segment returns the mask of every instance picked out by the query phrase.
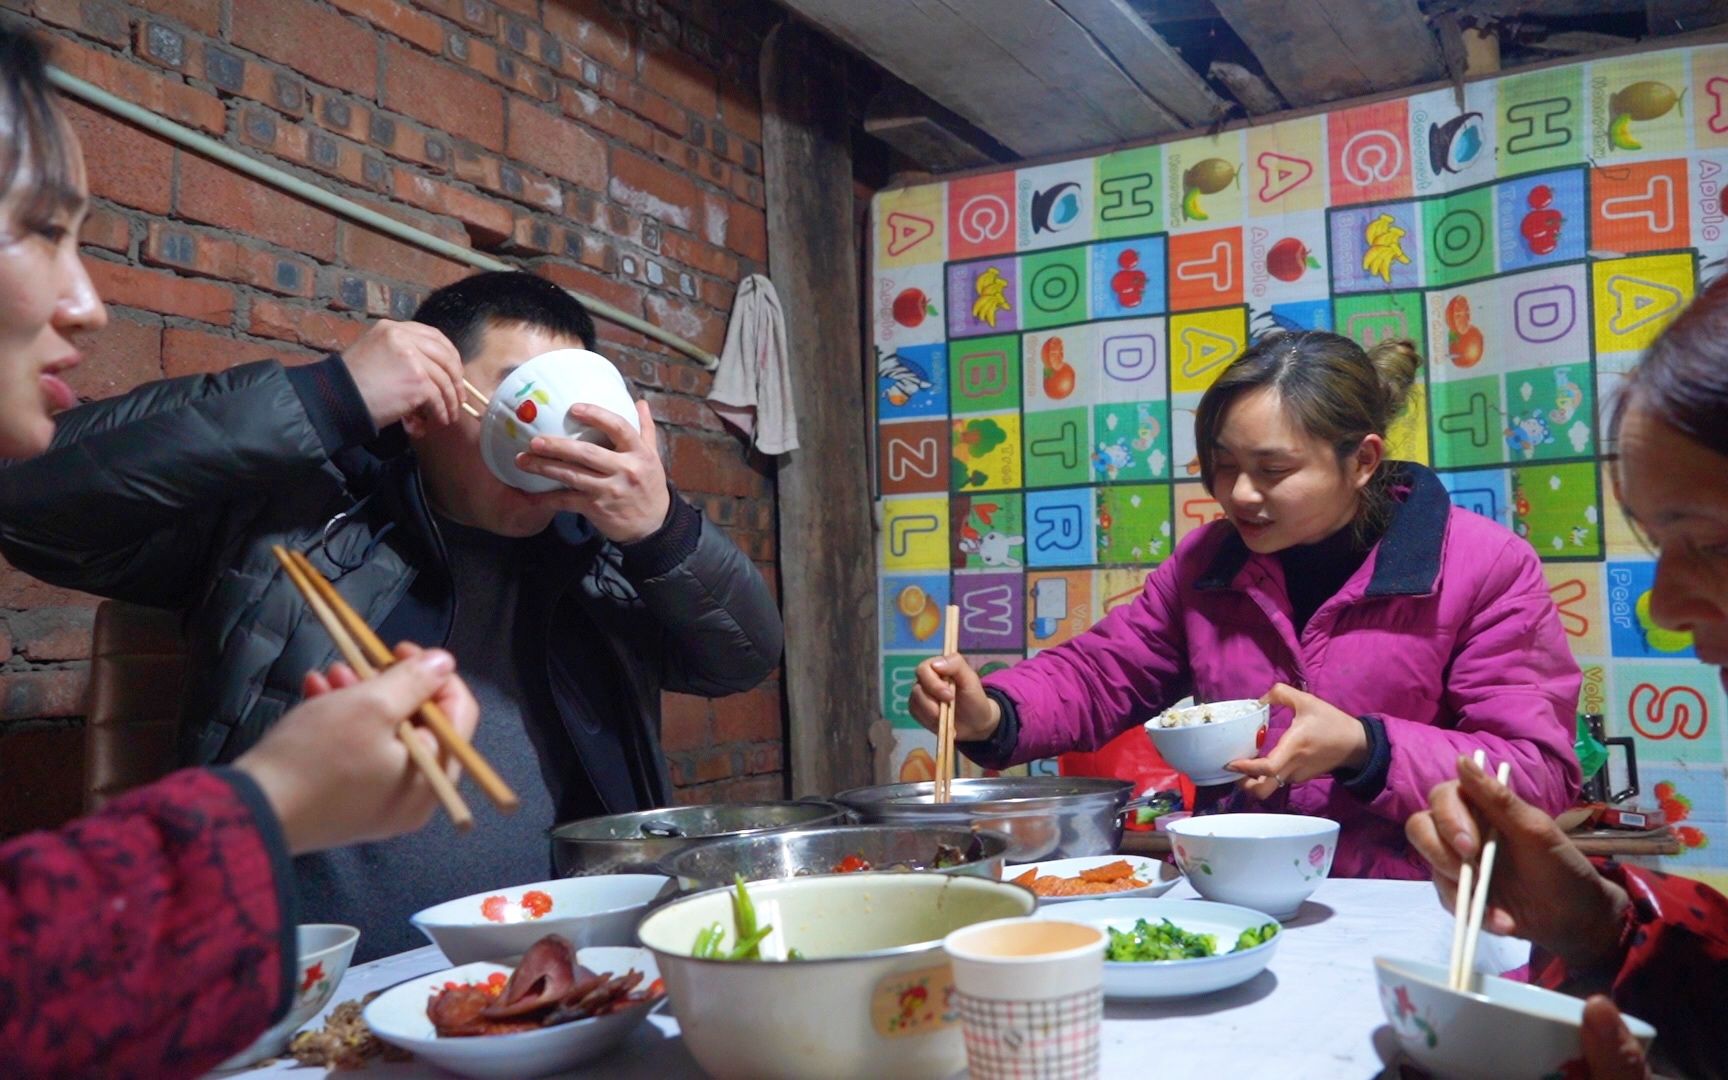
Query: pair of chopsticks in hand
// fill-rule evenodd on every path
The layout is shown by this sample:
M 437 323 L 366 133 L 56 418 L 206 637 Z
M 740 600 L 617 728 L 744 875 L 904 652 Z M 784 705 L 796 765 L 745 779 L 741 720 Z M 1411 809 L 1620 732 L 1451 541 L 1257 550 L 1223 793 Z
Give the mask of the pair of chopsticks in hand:
M 479 408 L 465 399 L 461 405 L 462 409 L 476 419 L 483 419 L 483 410 L 490 405 L 489 397 L 472 384 L 469 380 L 464 377 L 462 383 L 464 388 L 479 404 Z
M 950 701 L 939 704 L 937 757 L 933 789 L 933 802 L 946 803 L 951 802 L 951 783 L 955 770 L 955 750 L 954 703 Z M 943 657 L 955 656 L 958 650 L 959 607 L 948 604 L 945 615 L 943 646 Z
M 370 678 L 395 663 L 397 658 L 304 555 L 275 544 L 273 552 L 333 640 L 344 659 L 361 678 Z M 519 798 L 471 744 L 457 733 L 448 717 L 436 703 L 430 700 L 421 705 L 415 717 L 433 733 L 443 751 L 455 757 L 502 812 L 516 810 Z M 467 832 L 473 825 L 473 815 L 439 760 L 416 734 L 414 722 L 406 719 L 399 723 L 396 733 L 459 832 Z
M 1468 992 L 1472 983 L 1479 935 L 1485 912 L 1499 837 L 1497 829 L 1489 828 L 1479 856 L 1479 869 L 1467 861 L 1462 866 L 1454 906 L 1455 922 L 1449 973 L 1449 987 L 1455 991 Z M 1496 779 L 1502 786 L 1508 782 L 1510 765 L 1503 760 L 1496 770 Z M 1478 768 L 1486 769 L 1486 754 L 1478 748 L 1472 756 Z

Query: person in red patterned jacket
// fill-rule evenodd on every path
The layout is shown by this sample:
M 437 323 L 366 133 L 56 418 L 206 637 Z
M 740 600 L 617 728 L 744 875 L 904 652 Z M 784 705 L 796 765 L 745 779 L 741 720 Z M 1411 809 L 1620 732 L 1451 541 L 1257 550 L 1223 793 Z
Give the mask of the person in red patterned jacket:
M 230 768 L 185 770 L 114 800 L 105 809 L 58 830 L 24 835 L 0 847 L 0 1073 L 31 1077 L 162 1077 L 199 1075 L 243 1048 L 285 1012 L 293 999 L 297 972 L 292 855 L 399 835 L 425 824 L 437 803 L 394 734 L 397 724 L 428 699 L 437 700 L 466 738 L 477 724 L 477 707 L 446 652 L 400 648 L 401 663 L 364 684 L 345 666 L 306 676 L 306 700 Z M 29 39 L 0 25 L 0 457 L 15 459 L 42 452 L 54 433 L 52 413 L 76 402 L 60 374 L 79 361 L 72 337 L 102 327 L 106 313 L 79 259 L 78 236 L 88 197 L 80 149 L 47 84 L 42 53 Z
M 1459 779 L 1434 788 L 1428 810 L 1409 819 L 1406 834 L 1431 865 L 1443 903 L 1454 904 L 1461 861 L 1476 855 L 1484 823 L 1500 829 L 1501 839 L 1484 928 L 1525 938 L 1537 946 L 1531 967 L 1534 982 L 1586 996 L 1582 1046 L 1593 1080 L 1631 1080 L 1648 1076 L 1650 1065 L 1691 1078 L 1728 1077 L 1728 898 L 1696 881 L 1611 862 L 1594 862 L 1581 855 L 1546 814 L 1522 801 L 1469 761 L 1459 760 Z M 1728 277 L 1719 278 L 1662 334 L 1622 385 L 1610 426 L 1619 450 L 1613 477 L 1618 499 L 1657 556 L 1649 613 L 1660 626 L 1691 634 L 1698 658 L 1720 669 L 1717 675 L 1728 689 Z M 1620 1008 L 1654 1025 L 1658 1033 L 1648 1063 L 1620 1017 Z

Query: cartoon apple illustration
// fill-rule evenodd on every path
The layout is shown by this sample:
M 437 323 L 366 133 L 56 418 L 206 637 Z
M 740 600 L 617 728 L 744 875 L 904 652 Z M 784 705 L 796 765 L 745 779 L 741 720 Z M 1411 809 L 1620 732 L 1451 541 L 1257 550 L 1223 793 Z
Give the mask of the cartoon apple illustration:
M 1266 257 L 1267 271 L 1274 277 L 1286 282 L 1294 282 L 1300 279 L 1308 268 L 1319 268 L 1320 264 L 1302 242 L 1294 237 L 1286 237 L 1272 246 Z
M 1552 207 L 1553 193 L 1546 185 L 1537 185 L 1528 193 L 1527 202 L 1530 208 L 1521 221 L 1520 233 L 1530 251 L 1536 255 L 1550 254 L 1557 249 L 1564 219 L 1562 214 Z
M 1120 306 L 1124 308 L 1138 307 L 1143 302 L 1147 280 L 1147 274 L 1138 268 L 1139 253 L 1130 249 L 1122 251 L 1118 257 L 1119 270 L 1112 276 L 1110 284 Z
M 927 316 L 935 316 L 937 311 L 922 290 L 915 287 L 911 287 L 901 291 L 896 297 L 892 306 L 892 314 L 896 322 L 908 328 L 915 328 L 921 324 Z

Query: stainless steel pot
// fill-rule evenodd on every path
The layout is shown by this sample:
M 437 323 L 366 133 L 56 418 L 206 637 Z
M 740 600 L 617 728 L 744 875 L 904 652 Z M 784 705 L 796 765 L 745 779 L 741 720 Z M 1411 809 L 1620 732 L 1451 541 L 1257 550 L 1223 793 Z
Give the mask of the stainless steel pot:
M 999 878 L 1005 855 L 1011 844 L 1006 834 L 958 827 L 929 828 L 915 825 L 845 825 L 799 829 L 712 841 L 687 850 L 664 861 L 663 870 L 689 892 L 732 885 L 736 874 L 751 882 L 827 873 L 848 856 L 859 856 L 879 871 L 902 865 L 929 869 L 941 873 Z M 964 861 L 937 871 L 931 866 L 940 845 L 959 851 Z
M 718 838 L 766 833 L 798 827 L 840 824 L 849 820 L 846 809 L 821 799 L 773 803 L 728 803 L 667 808 L 599 817 L 558 825 L 549 830 L 554 865 L 559 876 L 582 876 L 619 873 L 662 873 L 661 862 L 688 848 Z
M 1133 786 L 1127 781 L 1077 777 L 1002 777 L 954 780 L 951 790 L 951 803 L 935 804 L 931 782 L 894 784 L 852 789 L 833 798 L 868 822 L 933 826 L 950 825 L 985 828 L 1007 834 L 1012 842 L 1005 859 L 1010 864 L 1115 853 L 1121 838 L 1124 814 L 1134 807 L 1128 802 Z

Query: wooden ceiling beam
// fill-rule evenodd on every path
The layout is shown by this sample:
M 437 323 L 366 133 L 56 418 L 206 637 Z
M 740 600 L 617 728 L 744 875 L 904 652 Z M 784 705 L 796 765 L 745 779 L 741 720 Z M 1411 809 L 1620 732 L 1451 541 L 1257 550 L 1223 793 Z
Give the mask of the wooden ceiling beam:
M 1437 40 L 1415 0 L 1301 0 L 1215 0 L 1221 15 L 1253 53 L 1272 84 L 1292 106 L 1305 106 L 1443 79 L 1446 69 Z
M 1049 0 L 1008 4 L 973 0 L 784 0 L 784 5 L 974 125 L 1017 154 L 1030 157 L 1075 151 L 1171 133 L 1186 128 L 1182 119 L 1150 97 L 1074 19 Z
M 1728 22 L 1728 0 L 1645 0 L 1648 34 L 1663 36 L 1703 29 Z
M 1206 126 L 1225 113 L 1229 108 L 1175 48 L 1153 29 L 1127 0 L 1054 0 L 1079 26 L 1092 35 L 1102 48 L 1150 97 L 1190 126 Z

